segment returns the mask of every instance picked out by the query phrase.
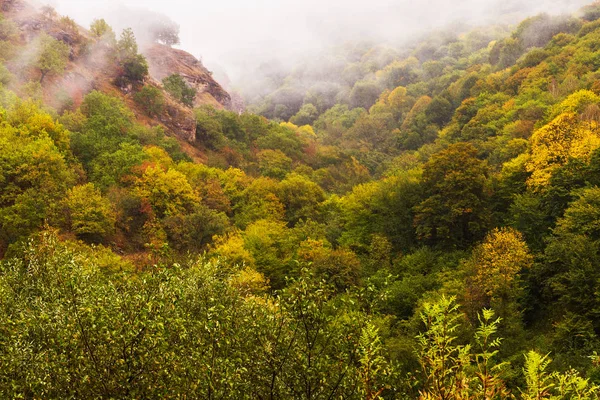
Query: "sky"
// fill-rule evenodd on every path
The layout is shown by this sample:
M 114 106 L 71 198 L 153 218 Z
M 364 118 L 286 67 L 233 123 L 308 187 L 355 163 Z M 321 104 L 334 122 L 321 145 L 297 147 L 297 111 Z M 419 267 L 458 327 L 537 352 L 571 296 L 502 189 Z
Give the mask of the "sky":
M 71 16 L 86 27 L 94 18 L 103 17 L 117 29 L 128 18 L 126 9 L 145 9 L 165 14 L 181 26 L 181 47 L 201 59 L 210 70 L 212 66 L 225 69 L 231 76 L 246 68 L 251 68 L 271 58 L 282 60 L 299 57 L 342 40 L 371 39 L 394 41 L 458 21 L 484 24 L 496 22 L 500 19 L 513 17 L 517 20 L 541 12 L 557 13 L 574 11 L 593 0 L 210 0 L 45 0 L 62 14 Z M 136 18 L 132 12 L 130 18 Z

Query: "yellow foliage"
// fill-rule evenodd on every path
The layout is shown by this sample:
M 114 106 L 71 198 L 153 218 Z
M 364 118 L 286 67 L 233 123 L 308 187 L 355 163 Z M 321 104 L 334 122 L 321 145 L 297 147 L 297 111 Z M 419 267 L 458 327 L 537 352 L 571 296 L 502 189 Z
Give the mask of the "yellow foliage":
M 596 104 L 600 103 L 600 96 L 591 91 L 587 90 L 581 90 L 574 93 L 569 96 L 559 104 L 553 107 L 552 112 L 552 116 L 555 117 L 561 114 L 568 113 L 575 113 L 579 114 L 585 111 L 586 108 L 590 105 Z
M 577 115 L 572 113 L 563 113 L 548 124 L 534 133 L 531 139 L 531 156 L 526 165 L 526 170 L 532 174 L 528 182 L 529 186 L 535 189 L 547 185 L 555 169 L 566 164 L 570 158 L 588 159 L 592 152 L 600 146 L 600 137 L 597 122 L 581 121 Z
M 387 100 L 389 105 L 393 107 L 400 107 L 404 106 L 407 99 L 407 90 L 404 86 L 400 86 L 396 88 L 388 95 Z
M 8 111 L 6 118 L 10 125 L 18 128 L 22 134 L 38 138 L 44 137 L 46 135 L 52 139 L 59 150 L 64 151 L 68 151 L 70 140 L 69 133 L 61 124 L 56 121 L 48 114 L 40 109 L 38 105 L 32 101 L 17 101 Z
M 154 164 L 158 165 L 166 169 L 170 168 L 174 166 L 174 162 L 169 155 L 165 150 L 159 147 L 155 146 L 147 146 L 144 148 L 144 152 L 148 157 L 149 161 Z
M 289 129 L 294 132 L 298 135 L 302 137 L 314 138 L 317 136 L 316 135 L 312 127 L 309 125 L 298 126 L 290 122 L 281 122 L 280 125 L 281 126 L 285 128 Z
M 304 136 L 312 138 L 316 137 L 316 135 L 313 129 L 310 125 L 304 125 L 300 127 L 299 127 L 297 131 L 302 136 Z
M 297 131 L 299 127 L 296 125 L 290 122 L 282 122 L 281 121 L 280 126 L 288 129 L 294 132 L 298 132 Z
M 153 211 L 161 217 L 183 213 L 193 208 L 200 200 L 187 180 L 186 176 L 174 169 L 170 169 L 166 172 L 159 166 L 147 168 L 142 177 L 137 179 L 134 191 L 137 195 L 146 200 L 152 207 Z
M 233 276 L 230 281 L 230 285 L 238 290 L 245 295 L 259 295 L 265 293 L 269 288 L 269 282 L 264 276 L 264 275 L 249 267 L 246 267 Z
M 533 258 L 520 232 L 509 227 L 492 231 L 486 238 L 483 243 L 476 248 L 470 261 L 474 269 L 473 283 L 475 288 L 483 293 L 487 298 L 506 297 L 513 288 L 519 272 L 530 268 L 533 262 Z
M 224 236 L 215 237 L 210 253 L 230 265 L 235 265 L 240 266 L 245 265 L 250 267 L 254 265 L 255 262 L 253 257 L 247 249 L 246 251 L 244 240 L 240 234 L 238 232 Z
M 93 184 L 89 183 L 88 184 L 77 186 L 69 190 L 65 203 L 68 213 L 72 231 L 78 235 L 89 236 L 100 238 L 112 233 L 116 220 L 115 214 L 109 201 L 102 196 L 99 190 L 95 188 Z
M 309 262 L 313 262 L 317 260 L 323 259 L 328 256 L 331 252 L 331 248 L 323 240 L 314 240 L 310 238 L 300 243 L 298 251 L 298 258 L 304 261 Z

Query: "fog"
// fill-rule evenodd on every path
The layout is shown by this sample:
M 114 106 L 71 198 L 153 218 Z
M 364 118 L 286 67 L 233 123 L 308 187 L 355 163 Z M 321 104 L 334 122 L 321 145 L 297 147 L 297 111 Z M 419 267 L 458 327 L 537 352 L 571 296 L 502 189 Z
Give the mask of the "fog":
M 122 29 L 130 20 L 132 25 L 136 25 L 136 9 L 143 9 L 164 14 L 181 25 L 181 47 L 202 59 L 209 69 L 225 69 L 233 79 L 262 63 L 273 60 L 287 64 L 292 63 L 321 48 L 344 41 L 359 39 L 369 39 L 396 43 L 433 28 L 440 28 L 450 23 L 486 24 L 500 22 L 514 22 L 526 16 L 544 12 L 554 14 L 574 11 L 592 0 L 358 0 L 230 0 L 208 1 L 176 0 L 50 0 L 49 4 L 55 7 L 60 13 L 69 15 L 86 27 L 94 18 L 103 17 L 117 29 Z

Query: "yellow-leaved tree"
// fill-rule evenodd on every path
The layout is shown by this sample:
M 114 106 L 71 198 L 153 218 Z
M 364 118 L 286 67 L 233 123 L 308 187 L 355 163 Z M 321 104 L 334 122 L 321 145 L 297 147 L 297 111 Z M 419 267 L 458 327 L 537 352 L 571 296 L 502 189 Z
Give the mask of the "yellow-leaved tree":
M 527 184 L 534 190 L 539 190 L 548 184 L 554 170 L 566 164 L 568 160 L 573 158 L 585 160 L 589 158 L 592 152 L 600 146 L 600 131 L 597 121 L 584 121 L 575 113 L 566 112 L 559 115 L 551 122 L 535 132 L 531 138 L 531 156 L 526 166 L 527 171 L 531 174 Z
M 533 258 L 520 232 L 512 228 L 494 229 L 480 245 L 475 248 L 470 259 L 466 261 L 465 266 L 469 276 L 465 293 L 465 304 L 469 313 L 473 319 L 482 308 L 493 308 L 504 321 L 503 328 L 515 333 L 522 329 L 519 306 L 519 301 L 522 296 L 522 287 L 520 283 L 520 273 L 529 269 L 533 263 Z

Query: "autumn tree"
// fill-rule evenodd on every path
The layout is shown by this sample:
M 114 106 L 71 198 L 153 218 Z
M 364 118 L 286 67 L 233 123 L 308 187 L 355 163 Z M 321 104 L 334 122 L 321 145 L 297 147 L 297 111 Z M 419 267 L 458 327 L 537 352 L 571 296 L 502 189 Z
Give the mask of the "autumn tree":
M 184 175 L 174 169 L 163 170 L 160 166 L 147 168 L 142 176 L 135 182 L 135 192 L 142 198 L 147 200 L 156 216 L 160 218 L 171 215 L 183 213 L 192 209 L 195 204 L 200 201 Z
M 0 130 L 0 243 L 5 244 L 11 243 L 30 234 L 47 222 L 58 223 L 60 199 L 64 198 L 69 186 L 74 182 L 74 173 L 67 159 L 69 144 L 69 136 L 62 126 L 54 121 L 51 116 L 42 112 L 33 103 L 24 102 L 14 105 L 10 113 L 0 108 L 0 114 L 4 120 Z
M 485 237 L 484 242 L 473 250 L 472 258 L 468 262 L 474 269 L 474 275 L 472 279 L 472 288 L 480 292 L 483 302 L 476 308 L 491 307 L 502 309 L 504 304 L 519 298 L 519 276 L 521 272 L 526 272 L 532 265 L 533 259 L 521 234 L 512 228 L 495 229 Z
M 531 139 L 531 157 L 526 167 L 531 176 L 528 182 L 531 187 L 535 189 L 542 188 L 547 185 L 554 170 L 566 164 L 570 158 L 588 160 L 593 150 L 600 147 L 600 139 L 596 122 L 581 121 L 576 113 L 562 113 L 551 122 L 534 133 Z
M 506 350 L 513 351 L 521 345 L 523 338 L 522 302 L 524 295 L 524 281 L 521 276 L 529 273 L 533 263 L 533 258 L 521 234 L 512 228 L 494 229 L 486 237 L 483 242 L 474 249 L 470 258 L 465 263 L 465 268 L 467 272 L 467 289 L 464 294 L 466 309 L 473 321 L 481 308 L 491 308 L 496 310 L 503 322 L 500 332 L 507 338 Z
M 70 229 L 79 237 L 94 242 L 98 242 L 105 238 L 110 234 L 114 232 L 116 217 L 111 204 L 107 199 L 102 196 L 99 190 L 95 188 L 93 184 L 89 183 L 88 184 L 74 187 L 68 193 L 65 203 Z

